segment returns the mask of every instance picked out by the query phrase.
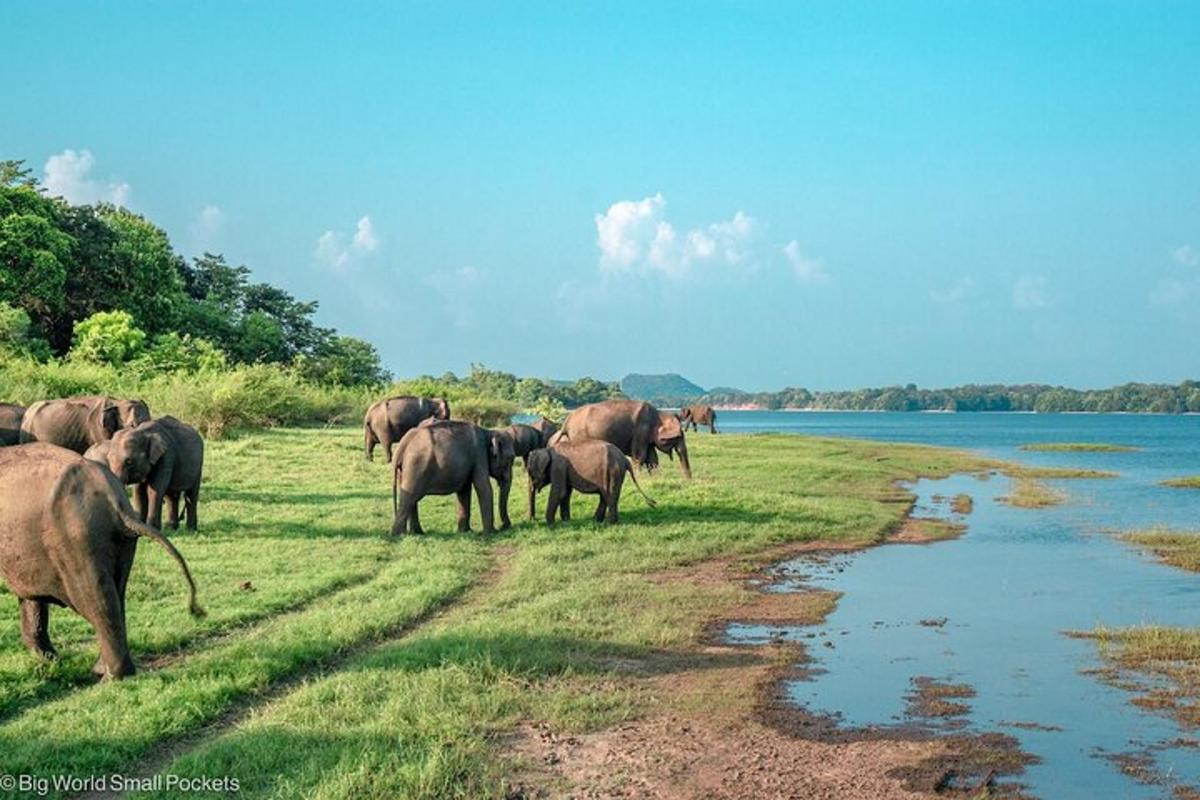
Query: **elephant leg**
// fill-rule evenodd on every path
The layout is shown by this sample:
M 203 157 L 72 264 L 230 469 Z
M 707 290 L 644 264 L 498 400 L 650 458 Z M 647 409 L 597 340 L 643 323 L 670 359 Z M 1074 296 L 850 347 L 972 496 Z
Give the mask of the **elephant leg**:
M 373 452 L 378 441 L 371 429 L 370 424 L 364 424 L 364 456 L 366 460 L 373 461 Z
M 185 494 L 186 500 L 186 526 L 189 531 L 197 531 L 198 521 L 198 511 L 197 507 L 199 490 L 197 486 L 187 490 Z
M 415 514 L 416 502 L 408 491 L 400 489 L 398 495 L 396 509 L 391 534 L 398 537 L 408 532 L 411 517 Z
M 379 443 L 382 446 L 387 457 L 388 463 L 391 463 L 392 460 L 394 441 L 389 431 L 385 431 L 379 438 Z
M 471 484 L 468 484 L 456 493 L 457 503 L 457 532 L 462 533 L 469 532 L 471 501 L 471 494 L 472 488 Z
M 495 532 L 494 519 L 493 495 L 490 478 L 486 466 L 481 466 L 476 468 L 473 480 L 474 486 L 479 502 L 483 533 L 490 534 Z
M 168 511 L 168 525 L 174 530 L 178 530 L 179 524 L 179 505 L 180 497 L 178 493 L 171 493 L 166 495 L 166 503 Z
M 152 485 L 146 484 L 147 497 L 148 503 L 146 510 L 146 517 L 145 522 L 153 527 L 161 530 L 162 524 L 162 509 L 164 498 L 164 493 Z
M 608 505 L 606 495 L 602 492 L 599 496 L 599 503 L 593 517 L 594 521 L 598 523 L 603 522 L 605 518 Z
M 49 604 L 44 601 L 20 599 L 19 604 L 22 642 L 33 654 L 44 659 L 56 659 L 58 655 L 50 640 L 48 632 L 49 612 Z
M 419 514 L 419 504 L 414 500 L 409 518 L 409 528 L 411 533 L 419 535 L 425 533 L 420 521 Z
M 546 515 L 546 519 L 547 525 L 552 526 L 555 524 L 555 519 L 556 515 L 559 511 L 563 494 L 562 488 L 557 481 L 551 483 L 547 504 Z
M 124 611 L 113 576 L 104 575 L 89 563 L 85 568 L 73 572 L 71 582 L 66 586 L 72 606 L 93 626 L 100 649 L 100 661 L 103 666 L 103 679 L 119 679 L 133 675 L 136 671 L 127 645 Z
M 149 504 L 147 484 L 144 482 L 137 484 L 133 493 L 133 505 L 138 517 L 142 522 L 146 522 Z
M 501 524 L 501 530 L 506 530 L 512 527 L 508 512 L 508 503 L 511 487 L 511 475 L 506 479 L 502 479 L 499 483 L 499 513 Z
M 609 496 L 606 522 L 610 524 L 617 524 L 619 521 L 619 512 L 618 508 L 620 496 L 619 486 L 615 491 L 610 491 Z
M 529 520 L 531 521 L 535 520 L 536 516 L 535 501 L 536 493 L 532 479 L 528 481 L 528 512 Z
M 569 484 L 564 488 L 560 509 L 560 517 L 565 522 L 570 521 L 571 517 L 571 511 L 570 506 L 572 494 L 572 488 Z

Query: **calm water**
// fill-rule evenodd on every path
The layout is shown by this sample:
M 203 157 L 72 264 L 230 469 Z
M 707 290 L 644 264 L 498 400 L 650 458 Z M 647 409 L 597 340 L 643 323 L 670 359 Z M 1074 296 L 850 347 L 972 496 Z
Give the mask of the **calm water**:
M 725 432 L 786 431 L 956 446 L 1028 463 L 1099 468 L 1120 472 L 1115 480 L 1052 482 L 1070 495 L 1062 506 L 1039 510 L 1014 509 L 995 501 L 1008 490 L 1008 479 L 979 480 L 963 476 L 917 483 L 918 515 L 949 516 L 946 498 L 965 491 L 976 500 L 965 537 L 932 546 L 886 546 L 821 562 L 805 559 L 778 565 L 779 589 L 799 581 L 845 594 L 822 627 L 778 631 L 735 625 L 730 636 L 751 641 L 772 635 L 798 638 L 816 634 L 809 651 L 824 672 L 787 687 L 796 702 L 817 712 L 834 713 L 850 726 L 902 724 L 913 677 L 924 676 L 973 686 L 978 695 L 968 701 L 967 730 L 1008 732 L 1042 760 L 1020 778 L 1041 798 L 1166 798 L 1176 784 L 1200 785 L 1200 754 L 1192 732 L 1180 729 L 1171 719 L 1130 706 L 1130 695 L 1085 673 L 1101 665 L 1094 643 L 1062 636 L 1065 630 L 1149 623 L 1200 626 L 1200 576 L 1162 566 L 1104 534 L 1106 530 L 1155 525 L 1200 529 L 1200 491 L 1160 488 L 1161 479 L 1200 473 L 1200 416 L 920 414 L 721 412 L 717 423 Z M 1018 450 L 1020 444 L 1041 441 L 1090 441 L 1129 444 L 1143 449 L 1133 453 L 1029 453 Z M 1104 754 L 1149 753 L 1165 782 L 1155 787 L 1133 781 Z M 1013 722 L 1062 730 L 1012 728 Z M 943 619 L 944 626 L 921 625 L 921 620 Z

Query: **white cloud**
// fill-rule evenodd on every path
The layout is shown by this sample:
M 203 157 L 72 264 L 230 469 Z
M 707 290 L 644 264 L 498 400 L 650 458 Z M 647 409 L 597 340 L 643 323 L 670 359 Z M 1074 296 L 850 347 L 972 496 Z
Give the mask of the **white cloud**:
M 1033 310 L 1043 308 L 1049 305 L 1049 280 L 1043 276 L 1026 275 L 1018 278 L 1013 288 L 1013 302 L 1015 307 L 1022 310 Z
M 206 205 L 199 213 L 188 228 L 197 250 L 208 249 L 214 245 L 224 227 L 225 221 L 225 213 L 216 205 Z
M 730 220 L 717 222 L 679 235 L 673 225 L 664 218 L 666 199 L 659 193 L 639 200 L 624 200 L 613 203 L 605 213 L 594 215 L 601 271 L 606 273 L 659 272 L 676 277 L 685 276 L 696 264 L 715 263 L 734 266 L 748 259 L 758 223 L 750 216 L 739 210 Z
M 1175 261 L 1180 264 L 1187 267 L 1195 267 L 1200 266 L 1200 252 L 1196 248 L 1189 244 L 1184 244 L 1177 247 L 1172 250 L 1172 256 Z
M 797 280 L 802 283 L 813 284 L 821 284 L 828 283 L 830 278 L 824 264 L 823 259 L 810 257 L 802 254 L 798 240 L 791 240 L 783 247 L 783 252 L 790 265 Z
M 354 234 L 347 236 L 332 230 L 327 230 L 318 238 L 315 254 L 317 260 L 337 271 L 343 271 L 349 268 L 361 258 L 378 250 L 380 241 L 370 216 L 363 216 L 358 220 Z
M 977 292 L 976 282 L 971 276 L 965 276 L 949 286 L 930 290 L 930 298 L 936 303 L 946 305 L 956 305 L 976 296 Z
M 78 150 L 66 149 L 60 153 L 49 157 L 44 166 L 43 186 L 51 196 L 60 196 L 72 204 L 93 204 L 99 202 L 108 202 L 121 207 L 128 206 L 131 189 L 130 184 L 123 182 L 106 183 L 94 180 L 89 175 L 95 163 L 94 155 L 87 149 Z

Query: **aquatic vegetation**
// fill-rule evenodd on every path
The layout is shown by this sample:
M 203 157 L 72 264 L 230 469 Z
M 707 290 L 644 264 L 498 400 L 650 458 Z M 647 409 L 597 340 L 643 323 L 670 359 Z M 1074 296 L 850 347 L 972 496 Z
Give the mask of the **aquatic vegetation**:
M 966 515 L 971 513 L 974 507 L 974 502 L 972 497 L 968 494 L 963 493 L 955 496 L 951 502 L 951 509 L 953 513 L 961 515 Z
M 1062 503 L 1066 496 L 1064 492 L 1053 488 L 1038 480 L 1029 478 L 1019 472 L 1014 480 L 1013 489 L 1009 494 L 998 498 L 998 501 L 1015 507 L 1032 509 L 1048 507 Z
M 1107 479 L 1119 477 L 1119 473 L 1113 471 L 1066 467 L 1052 467 L 1020 465 L 1016 467 L 1010 467 L 1005 470 L 1010 476 L 1037 479 Z
M 1200 531 L 1182 531 L 1163 529 L 1126 532 L 1120 536 L 1123 540 L 1146 549 L 1153 553 L 1160 561 L 1185 570 L 1200 572 Z
M 1105 443 L 1070 442 L 1068 443 L 1035 443 L 1023 445 L 1019 449 L 1034 452 L 1134 452 L 1140 448 L 1124 445 Z
M 1200 629 L 1148 625 L 1114 629 L 1100 627 L 1092 631 L 1071 632 L 1072 637 L 1096 640 L 1101 656 L 1112 666 L 1102 677 L 1111 683 L 1135 694 L 1131 702 L 1138 707 L 1169 714 L 1185 725 L 1192 727 L 1200 725 Z
M 1189 488 L 1200 489 L 1200 475 L 1195 475 L 1162 481 L 1161 485 L 1174 488 Z

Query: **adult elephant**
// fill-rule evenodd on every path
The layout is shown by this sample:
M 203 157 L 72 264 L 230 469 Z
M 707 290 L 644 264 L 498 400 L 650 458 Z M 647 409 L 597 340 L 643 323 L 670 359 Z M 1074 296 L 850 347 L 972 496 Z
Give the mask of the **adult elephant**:
M 681 469 L 685 478 L 691 478 L 690 464 L 682 425 L 674 415 L 661 412 L 648 402 L 632 400 L 608 400 L 583 406 L 571 412 L 551 441 L 552 446 L 561 441 L 576 442 L 590 440 L 599 440 L 611 442 L 636 462 L 653 471 L 658 465 L 657 450 L 674 458 L 675 452 L 679 455 Z
M 58 445 L 82 454 L 95 444 L 110 439 L 117 430 L 135 426 L 150 419 L 149 409 L 145 401 L 134 399 L 119 399 L 102 395 L 98 396 L 84 396 L 36 402 L 27 409 L 22 420 L 19 438 L 20 443 L 43 442 Z
M 541 447 L 545 447 L 549 445 L 549 441 L 559 429 L 559 426 L 551 420 L 544 416 L 540 416 L 537 420 L 529 425 L 542 435 L 542 442 Z
M 21 423 L 27 409 L 23 406 L 7 403 L 0 403 L 0 447 L 19 443 Z
M 515 457 L 512 441 L 505 433 L 486 429 L 465 421 L 440 421 L 430 424 L 422 424 L 406 433 L 397 446 L 393 458 L 393 502 L 394 512 L 393 535 L 424 532 L 419 520 L 418 503 L 424 496 L 456 494 L 458 504 L 457 527 L 459 532 L 468 532 L 472 488 L 478 497 L 483 533 L 494 533 L 493 496 L 490 479 L 495 478 L 500 488 L 500 513 L 503 530 L 511 526 L 507 506 L 512 478 L 512 465 Z
M 157 528 L 161 528 L 163 503 L 167 502 L 170 527 L 178 530 L 180 500 L 186 504 L 186 528 L 194 531 L 197 527 L 197 505 L 202 476 L 204 455 L 204 440 L 194 428 L 170 416 L 164 416 L 118 432 L 108 442 L 91 447 L 84 456 L 95 459 L 103 458 L 114 475 L 124 484 L 137 484 L 138 507 L 143 521 Z
M 369 407 L 364 418 L 364 455 L 367 460 L 373 460 L 373 452 L 376 445 L 381 443 L 390 462 L 392 458 L 394 444 L 400 441 L 407 432 L 426 419 L 450 420 L 450 408 L 446 399 L 409 396 L 396 396 L 377 401 Z
M 708 426 L 711 434 L 717 433 L 715 425 L 716 413 L 711 405 L 703 404 L 684 405 L 678 416 L 685 430 L 697 430 L 699 424 Z
M 91 623 L 100 645 L 100 660 L 95 671 L 108 679 L 119 679 L 135 673 L 126 638 L 125 592 L 139 536 L 158 541 L 181 567 L 190 592 L 189 610 L 197 617 L 204 613 L 197 603 L 195 585 L 185 560 L 161 533 L 136 519 L 122 486 L 110 471 L 64 448 L 42 442 L 33 444 L 0 450 L 0 572 L 19 601 L 22 641 L 33 654 L 50 659 L 57 655 L 48 634 L 49 604 L 71 608 Z

